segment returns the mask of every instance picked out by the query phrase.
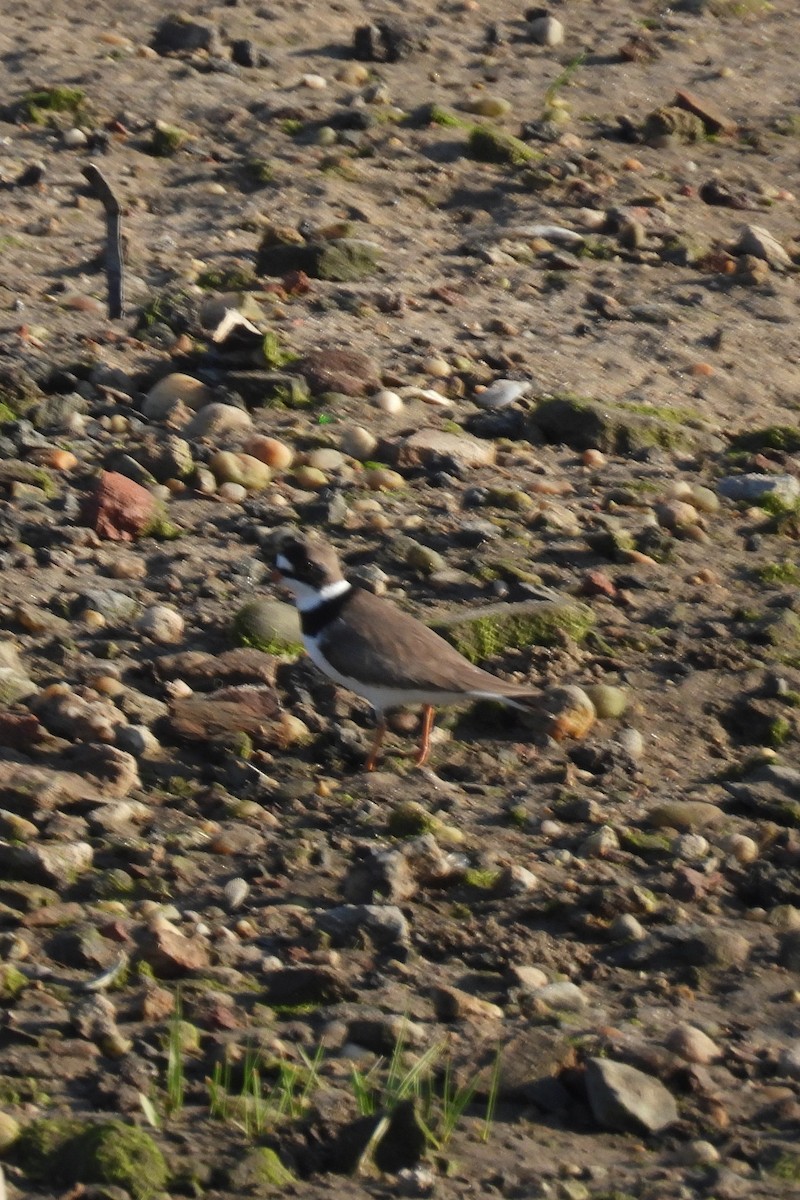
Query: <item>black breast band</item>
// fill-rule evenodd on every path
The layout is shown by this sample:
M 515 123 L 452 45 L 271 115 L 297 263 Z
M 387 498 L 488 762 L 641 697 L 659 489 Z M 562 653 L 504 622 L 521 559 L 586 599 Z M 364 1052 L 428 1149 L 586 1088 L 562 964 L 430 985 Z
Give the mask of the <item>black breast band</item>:
M 312 609 L 300 613 L 301 627 L 303 635 L 309 637 L 315 637 L 330 623 L 340 616 L 352 596 L 352 588 L 339 595 L 321 602 Z

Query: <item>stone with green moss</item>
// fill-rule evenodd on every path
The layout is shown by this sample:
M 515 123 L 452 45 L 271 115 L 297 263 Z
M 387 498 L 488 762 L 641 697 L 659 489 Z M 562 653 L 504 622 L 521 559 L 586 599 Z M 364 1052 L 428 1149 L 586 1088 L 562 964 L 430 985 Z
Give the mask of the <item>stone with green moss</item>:
M 388 820 L 388 831 L 393 837 L 404 838 L 416 837 L 426 833 L 438 834 L 442 827 L 441 820 L 425 809 L 418 801 L 403 801 L 391 810 Z
M 533 149 L 521 140 L 506 132 L 487 125 L 474 125 L 470 131 L 468 139 L 468 145 L 471 156 L 481 161 L 516 166 L 522 166 L 541 157 L 541 153 Z
M 379 245 L 366 240 L 351 238 L 341 238 L 320 244 L 315 251 L 314 277 L 334 282 L 357 282 L 372 276 L 379 270 L 381 252 Z
M 730 442 L 730 450 L 735 451 L 743 451 L 758 452 L 766 450 L 777 450 L 789 453 L 794 453 L 800 449 L 800 426 L 773 425 L 753 430 L 749 430 L 734 436 Z
M 449 640 L 471 662 L 478 663 L 509 650 L 523 649 L 532 646 L 553 646 L 563 644 L 565 639 L 581 644 L 594 625 L 594 616 L 589 606 L 568 602 L 521 601 L 516 603 L 500 603 L 475 609 L 467 614 L 459 613 L 450 618 L 440 620 L 436 626 L 438 632 Z
M 20 102 L 20 110 L 23 116 L 34 124 L 44 124 L 51 113 L 67 113 L 75 120 L 84 113 L 86 103 L 85 94 L 82 89 L 65 86 L 55 86 L 48 88 L 30 91 L 25 94 Z
M 276 1152 L 268 1147 L 258 1147 L 245 1154 L 229 1174 L 229 1185 L 235 1195 L 248 1195 L 258 1197 L 273 1195 L 277 1191 L 281 1191 L 295 1184 L 297 1179 L 283 1163 Z
M 190 136 L 187 131 L 179 127 L 157 120 L 154 125 L 148 146 L 149 153 L 157 157 L 169 157 L 173 155 L 188 141 Z
M 651 832 L 634 828 L 624 828 L 617 831 L 622 848 L 642 858 L 662 858 L 670 852 L 671 842 L 669 835 L 659 832 Z
M 5 488 L 11 487 L 15 483 L 30 485 L 40 489 L 48 499 L 56 495 L 58 490 L 52 473 L 46 468 L 37 466 L 31 463 L 15 460 L 0 461 L 0 487 Z
M 0 1000 L 11 1000 L 18 996 L 27 986 L 29 981 L 16 967 L 9 963 L 2 963 L 0 967 Z
M 607 402 L 570 394 L 560 394 L 542 400 L 531 414 L 530 421 L 535 436 L 544 436 L 547 441 L 566 444 L 575 449 L 597 448 L 607 452 L 627 454 L 655 447 L 670 449 L 693 445 L 702 439 L 702 424 L 696 410 L 619 402 Z
M 302 636 L 297 612 L 294 607 L 281 601 L 267 598 L 257 598 L 247 602 L 238 611 L 231 625 L 231 636 L 236 644 L 255 648 L 271 654 L 283 655 L 300 653 L 302 649 Z

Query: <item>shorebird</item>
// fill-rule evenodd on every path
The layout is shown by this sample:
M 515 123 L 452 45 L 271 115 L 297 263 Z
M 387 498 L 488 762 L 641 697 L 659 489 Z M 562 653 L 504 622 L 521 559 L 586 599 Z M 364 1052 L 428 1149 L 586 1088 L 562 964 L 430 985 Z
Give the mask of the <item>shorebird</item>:
M 531 687 L 507 682 L 470 663 L 451 645 L 421 621 L 397 608 L 392 602 L 351 584 L 344 576 L 336 551 L 321 539 L 289 535 L 280 545 L 275 561 L 275 575 L 293 594 L 300 617 L 304 646 L 312 662 L 334 682 L 369 701 L 376 715 L 377 729 L 364 769 L 374 771 L 386 730 L 386 711 L 404 705 L 422 705 L 422 726 L 416 765 L 422 765 L 428 760 L 435 707 L 482 699 L 499 701 L 517 708 L 529 708 L 539 697 Z

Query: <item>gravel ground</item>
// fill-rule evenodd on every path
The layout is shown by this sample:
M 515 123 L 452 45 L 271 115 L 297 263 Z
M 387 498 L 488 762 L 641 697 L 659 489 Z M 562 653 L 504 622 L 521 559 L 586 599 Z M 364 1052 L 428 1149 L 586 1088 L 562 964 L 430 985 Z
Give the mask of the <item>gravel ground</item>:
M 190 5 L 180 17 L 147 0 L 128 13 L 103 2 L 81 11 L 37 0 L 6 15 L 2 30 L 0 362 L 0 1148 L 9 1197 L 480 1196 L 677 1200 L 796 1195 L 800 1068 L 800 609 L 800 429 L 797 424 L 798 175 L 797 15 L 753 0 L 687 0 L 678 5 L 564 2 L 547 11 L 461 0 L 434 6 Z M 362 773 L 373 725 L 367 705 L 328 683 L 301 654 L 296 616 L 268 575 L 279 535 L 300 525 L 334 542 L 354 579 L 435 625 L 484 667 L 542 693 L 532 716 L 484 707 L 440 713 L 429 768 L 412 766 L 418 713 L 395 713 L 380 770 Z M 121 320 L 107 317 L 105 214 L 82 172 L 93 164 L 121 202 L 126 304 Z

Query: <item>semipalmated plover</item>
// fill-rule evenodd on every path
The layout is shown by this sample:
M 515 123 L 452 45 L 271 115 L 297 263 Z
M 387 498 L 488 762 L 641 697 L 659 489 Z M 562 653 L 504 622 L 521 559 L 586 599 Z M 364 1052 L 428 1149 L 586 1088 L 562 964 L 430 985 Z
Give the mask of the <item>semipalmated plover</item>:
M 315 665 L 337 684 L 365 698 L 373 706 L 378 724 L 365 769 L 373 771 L 386 729 L 385 711 L 404 705 L 423 705 L 423 718 L 417 765 L 423 765 L 428 758 L 435 707 L 482 699 L 499 701 L 520 708 L 530 707 L 539 697 L 531 687 L 509 683 L 473 665 L 433 630 L 386 599 L 351 584 L 344 576 L 335 550 L 319 539 L 290 536 L 281 543 L 275 561 L 276 575 L 293 594 L 299 612 L 305 649 Z

